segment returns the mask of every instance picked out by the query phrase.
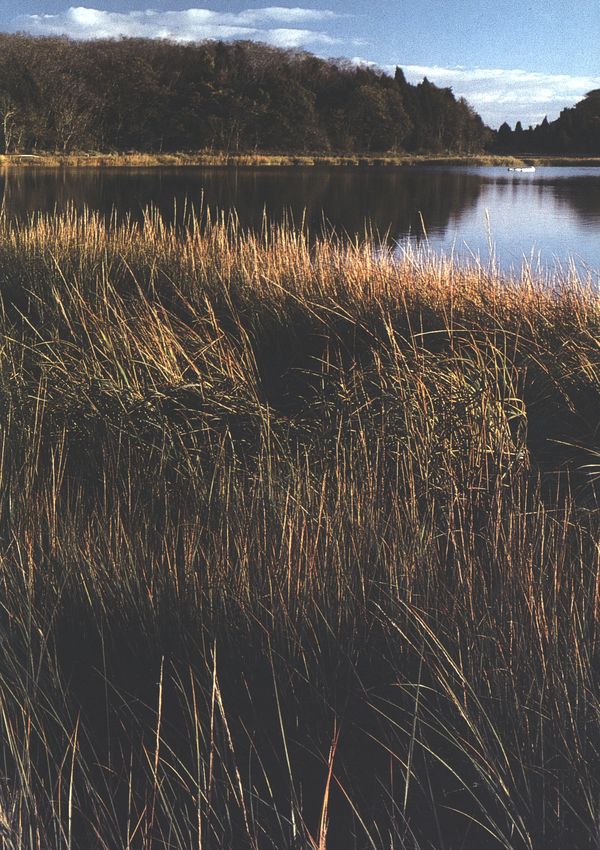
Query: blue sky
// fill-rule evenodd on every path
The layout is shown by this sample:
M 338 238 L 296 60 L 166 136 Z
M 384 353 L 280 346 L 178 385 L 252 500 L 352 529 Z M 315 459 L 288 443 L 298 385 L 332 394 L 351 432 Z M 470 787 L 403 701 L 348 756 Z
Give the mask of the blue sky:
M 552 121 L 564 106 L 572 105 L 592 88 L 600 88 L 600 0 L 525 2 L 514 0 L 376 0 L 367 3 L 356 0 L 313 0 L 277 5 L 244 1 L 198 0 L 89 0 L 71 5 L 63 0 L 0 0 L 0 30 L 51 34 L 62 33 L 77 38 L 132 36 L 166 37 L 186 42 L 208 38 L 250 38 L 281 46 L 304 48 L 324 57 L 343 57 L 374 63 L 391 72 L 396 64 L 404 68 L 409 80 L 418 81 L 425 76 L 439 85 L 451 86 L 456 94 L 465 96 L 492 127 L 506 120 L 537 124 L 546 114 Z

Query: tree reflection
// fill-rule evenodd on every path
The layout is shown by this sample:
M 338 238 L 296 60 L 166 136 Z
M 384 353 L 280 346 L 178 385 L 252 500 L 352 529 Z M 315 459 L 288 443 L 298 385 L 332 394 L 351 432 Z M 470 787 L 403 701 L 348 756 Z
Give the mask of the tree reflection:
M 551 189 L 554 196 L 558 202 L 568 206 L 584 224 L 595 224 L 600 228 L 600 172 L 589 176 L 581 176 L 564 179 L 559 178 L 544 184 Z
M 111 169 L 16 170 L 4 172 L 4 206 L 9 217 L 23 219 L 35 212 L 51 213 L 73 207 L 80 209 L 86 206 L 109 216 L 113 211 L 141 220 L 144 209 L 153 206 L 170 222 L 193 209 L 197 215 L 205 215 L 207 209 L 228 213 L 235 210 L 243 227 L 260 228 L 266 215 L 270 221 L 291 220 L 297 224 L 304 222 L 314 234 L 325 228 L 352 235 L 363 234 L 367 226 L 393 240 L 409 235 L 422 236 L 422 219 L 429 232 L 444 231 L 451 219 L 457 219 L 477 203 L 481 190 L 481 179 L 475 174 L 454 169 L 416 168 L 393 169 L 317 168 L 217 169 Z

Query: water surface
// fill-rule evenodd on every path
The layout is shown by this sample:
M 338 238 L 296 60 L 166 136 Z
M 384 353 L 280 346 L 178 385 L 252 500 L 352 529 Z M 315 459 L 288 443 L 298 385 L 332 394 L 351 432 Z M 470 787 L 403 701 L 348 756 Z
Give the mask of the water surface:
M 364 234 L 367 225 L 401 250 L 408 240 L 423 241 L 425 236 L 433 249 L 464 256 L 475 256 L 487 263 L 492 245 L 501 269 L 519 268 L 524 258 L 548 268 L 574 260 L 578 267 L 600 274 L 600 168 L 539 167 L 534 174 L 513 173 L 502 167 L 414 166 L 395 168 L 296 167 L 272 168 L 46 169 L 6 170 L 0 173 L 0 193 L 7 215 L 22 218 L 37 211 L 51 212 L 72 205 L 139 217 L 148 206 L 156 206 L 167 219 L 182 218 L 184 209 L 229 211 L 235 209 L 243 226 L 260 227 L 265 213 L 271 221 L 287 217 L 298 223 L 303 221 L 316 234 L 325 226 L 353 235 Z

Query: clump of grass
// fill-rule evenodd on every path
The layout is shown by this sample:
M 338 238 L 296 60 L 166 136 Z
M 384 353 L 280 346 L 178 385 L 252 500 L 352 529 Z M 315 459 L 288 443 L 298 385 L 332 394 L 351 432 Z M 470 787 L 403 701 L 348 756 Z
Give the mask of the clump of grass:
M 584 848 L 597 846 L 600 722 L 598 701 L 599 521 L 592 465 L 596 457 L 600 354 L 597 343 L 600 303 L 593 287 L 567 273 L 562 281 L 501 280 L 493 266 L 464 267 L 418 252 L 396 257 L 383 247 L 265 225 L 261 233 L 242 231 L 234 217 L 170 228 L 151 212 L 141 225 L 73 213 L 0 226 L 0 482 L 0 837 L 7 848 L 423 848 L 427 847 Z

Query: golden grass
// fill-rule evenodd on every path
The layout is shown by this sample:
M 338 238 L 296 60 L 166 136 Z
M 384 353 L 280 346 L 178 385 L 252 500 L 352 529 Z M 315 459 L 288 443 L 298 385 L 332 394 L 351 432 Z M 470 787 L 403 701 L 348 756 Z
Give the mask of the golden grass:
M 523 164 L 524 160 L 516 157 L 485 154 L 333 154 L 322 153 L 307 154 L 263 153 L 234 153 L 210 151 L 163 153 L 143 153 L 139 152 L 117 153 L 85 152 L 66 154 L 53 153 L 0 155 L 0 166 L 15 168 L 32 167 L 114 167 L 143 168 L 187 166 L 272 167 L 307 166 L 401 166 L 425 164 L 454 165 L 514 165 Z M 569 159 L 568 163 L 582 163 L 581 159 Z M 584 164 L 599 164 L 600 160 L 591 162 L 586 160 Z M 542 163 L 542 159 L 534 157 L 532 161 Z M 559 164 L 567 164 L 567 160 L 561 160 Z
M 599 299 L 595 288 L 567 269 L 561 280 L 502 279 L 493 265 L 464 267 L 417 250 L 395 258 L 385 246 L 323 238 L 265 223 L 262 233 L 242 231 L 234 218 L 171 228 L 150 212 L 143 224 L 106 224 L 98 215 L 70 213 L 17 225 L 3 220 L 0 233 L 0 586 L 0 835 L 7 847 L 198 848 L 456 848 L 464 845 L 526 849 L 596 846 L 600 717 L 597 686 L 600 608 L 600 524 L 595 489 L 600 401 Z

